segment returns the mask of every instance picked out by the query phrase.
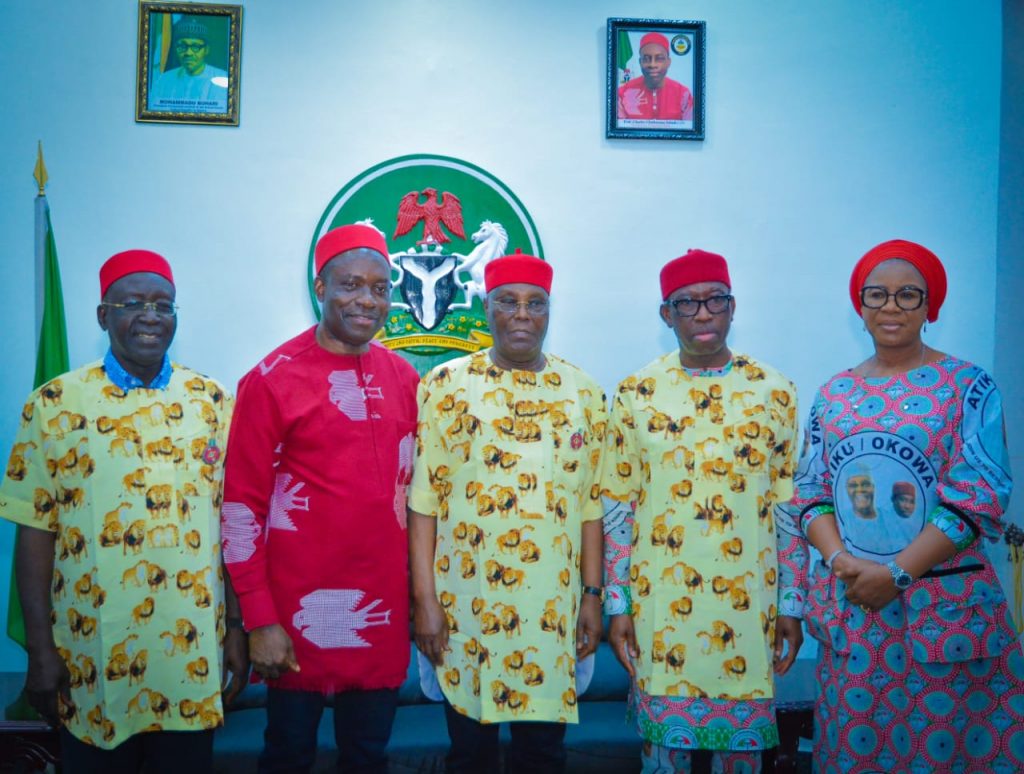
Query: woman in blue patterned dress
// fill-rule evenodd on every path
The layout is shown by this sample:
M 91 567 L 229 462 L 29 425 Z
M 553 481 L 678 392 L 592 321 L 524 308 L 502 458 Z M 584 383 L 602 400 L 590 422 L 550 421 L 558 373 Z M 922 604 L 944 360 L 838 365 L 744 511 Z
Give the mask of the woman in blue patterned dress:
M 819 390 L 811 410 L 807 443 L 796 481 L 796 495 L 787 508 L 792 529 L 802 531 L 824 558 L 811 569 L 805 614 L 808 630 L 820 642 L 813 759 L 818 772 L 1024 772 L 1024 661 L 1001 587 L 982 545 L 1002 536 L 1002 516 L 1012 487 L 1002 421 L 1001 397 L 991 377 L 980 367 L 930 348 L 920 337 L 923 325 L 936 319 L 946 293 L 946 273 L 937 257 L 921 245 L 896 239 L 873 248 L 856 265 L 850 283 L 851 299 L 874 343 L 875 354 L 856 367 L 837 374 Z

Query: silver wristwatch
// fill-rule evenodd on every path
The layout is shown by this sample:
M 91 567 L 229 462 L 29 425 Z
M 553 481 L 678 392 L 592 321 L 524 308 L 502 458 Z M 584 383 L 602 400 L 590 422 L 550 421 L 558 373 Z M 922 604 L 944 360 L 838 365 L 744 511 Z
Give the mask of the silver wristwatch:
M 892 576 L 893 581 L 897 589 L 904 591 L 908 589 L 913 582 L 914 578 L 902 568 L 893 560 L 886 565 Z

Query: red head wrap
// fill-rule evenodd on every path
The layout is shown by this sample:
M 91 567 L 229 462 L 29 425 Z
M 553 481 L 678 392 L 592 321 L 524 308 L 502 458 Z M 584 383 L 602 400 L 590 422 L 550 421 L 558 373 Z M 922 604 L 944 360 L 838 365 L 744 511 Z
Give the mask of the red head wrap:
M 167 279 L 173 287 L 174 281 L 170 265 L 164 258 L 155 252 L 139 249 L 120 252 L 112 256 L 102 265 L 99 274 L 101 293 L 101 298 L 105 295 L 110 286 L 119 279 L 129 274 L 143 272 L 154 273 Z
M 879 264 L 892 259 L 902 259 L 912 264 L 922 275 L 926 284 L 928 308 L 927 321 L 935 322 L 946 296 L 947 288 L 947 279 L 943 265 L 936 255 L 922 245 L 904 240 L 890 240 L 872 248 L 856 264 L 851 275 L 849 289 L 850 297 L 856 312 L 861 315 L 861 304 L 860 293 L 868 276 Z
M 318 242 L 315 248 L 314 259 L 315 271 L 317 275 L 330 260 L 347 251 L 356 249 L 365 248 L 378 252 L 390 263 L 388 250 L 385 239 L 382 233 L 372 226 L 361 224 L 339 226 L 327 232 Z
M 495 288 L 505 284 L 520 283 L 535 285 L 550 293 L 553 274 L 553 270 L 550 264 L 539 258 L 524 254 L 518 248 L 515 254 L 503 256 L 493 260 L 485 265 L 485 288 L 488 293 Z
M 689 285 L 704 282 L 720 282 L 731 289 L 731 283 L 725 258 L 720 255 L 697 249 L 690 249 L 683 255 L 668 262 L 661 270 L 660 279 L 663 300 L 667 300 L 672 293 L 679 288 Z
M 656 32 L 649 32 L 642 37 L 640 43 L 640 48 L 649 44 L 656 44 L 663 47 L 667 52 L 670 51 L 670 47 L 668 39 L 663 34 Z
M 898 481 L 892 485 L 892 497 L 901 496 L 916 496 L 916 488 L 912 482 Z

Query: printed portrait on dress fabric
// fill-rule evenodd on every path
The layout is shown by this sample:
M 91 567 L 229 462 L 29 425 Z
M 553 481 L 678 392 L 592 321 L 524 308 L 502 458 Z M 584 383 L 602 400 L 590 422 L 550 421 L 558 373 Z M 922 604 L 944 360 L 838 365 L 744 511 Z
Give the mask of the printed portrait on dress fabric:
M 927 515 L 935 506 L 934 485 L 937 475 L 930 460 L 913 444 L 896 434 L 872 431 L 853 435 L 838 445 L 833 456 L 834 501 L 837 518 L 854 554 L 873 559 L 889 559 L 908 545 L 923 529 Z

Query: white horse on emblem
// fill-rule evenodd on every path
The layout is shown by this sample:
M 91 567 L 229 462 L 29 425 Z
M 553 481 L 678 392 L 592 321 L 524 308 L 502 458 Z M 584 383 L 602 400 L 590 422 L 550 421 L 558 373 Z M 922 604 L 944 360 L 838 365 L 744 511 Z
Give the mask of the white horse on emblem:
M 478 297 L 482 301 L 486 295 L 484 277 L 484 270 L 487 263 L 504 254 L 508 244 L 508 236 L 504 227 L 499 223 L 486 220 L 480 224 L 479 230 L 472 234 L 471 240 L 478 245 L 467 255 L 454 254 L 460 262 L 456 272 L 468 272 L 470 280 L 458 283 L 464 292 L 465 302 L 452 304 L 450 308 L 469 309 L 472 305 L 473 299 Z

